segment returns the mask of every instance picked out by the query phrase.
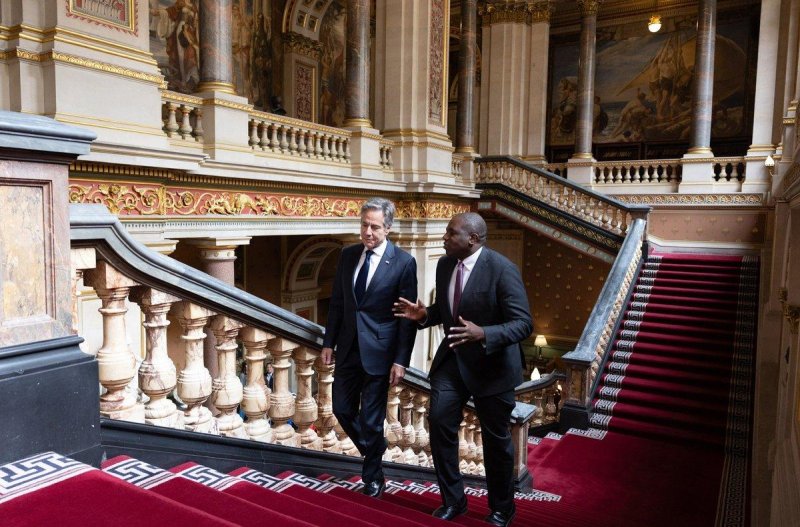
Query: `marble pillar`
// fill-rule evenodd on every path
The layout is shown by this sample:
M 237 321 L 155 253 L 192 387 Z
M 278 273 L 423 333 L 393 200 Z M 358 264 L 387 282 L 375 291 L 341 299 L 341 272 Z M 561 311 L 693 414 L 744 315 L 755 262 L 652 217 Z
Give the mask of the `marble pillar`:
M 369 31 L 370 21 L 370 6 L 368 0 L 347 0 L 346 63 L 345 108 L 345 127 L 372 127 L 369 114 L 369 64 L 370 35 Z
M 596 63 L 595 57 L 597 18 L 600 0 L 577 0 L 581 16 L 581 30 L 579 50 L 578 95 L 577 93 L 578 112 L 576 126 L 574 159 L 592 159 L 592 143 L 595 71 Z
M 231 24 L 232 20 L 232 0 L 200 0 L 200 26 L 199 30 L 201 58 L 200 63 L 200 83 L 197 91 L 217 91 L 231 94 L 235 93 L 232 81 L 233 77 Z
M 219 238 L 201 240 L 194 242 L 198 247 L 202 271 L 232 286 L 234 282 L 234 263 L 236 259 L 235 250 L 237 246 L 249 244 L 249 238 L 234 239 Z M 204 345 L 204 363 L 212 378 L 216 379 L 219 375 L 217 344 L 216 339 L 212 332 L 207 331 Z
M 529 97 L 527 142 L 524 159 L 528 162 L 542 166 L 546 163 L 545 155 L 547 123 L 547 100 L 548 82 L 549 45 L 550 37 L 550 21 L 553 9 L 551 1 L 537 2 L 530 7 L 531 15 L 531 34 L 530 47 L 531 51 L 530 70 L 528 75 Z
M 476 75 L 476 34 L 477 0 L 461 0 L 461 38 L 459 52 L 459 80 L 458 103 L 456 126 L 456 153 L 471 153 L 475 151 L 474 144 L 474 128 L 473 105 L 474 87 Z
M 692 126 L 689 153 L 713 156 L 710 146 L 711 130 L 711 122 L 713 114 L 713 99 L 714 59 L 716 32 L 716 16 L 717 4 L 716 0 L 700 0 L 698 11 L 698 31 L 696 44 L 694 74 L 692 109 Z
M 752 143 L 748 149 L 746 163 L 746 179 L 741 190 L 749 192 L 759 192 L 768 190 L 770 175 L 763 162 L 766 156 L 774 153 L 776 138 L 774 134 L 776 111 L 776 95 L 778 64 L 778 52 L 780 32 L 775 29 L 780 27 L 781 9 L 781 0 L 766 0 L 762 1 L 758 49 L 758 68 L 756 74 L 755 100 L 753 110 L 753 122 Z M 790 20 L 790 24 L 798 25 L 796 21 Z

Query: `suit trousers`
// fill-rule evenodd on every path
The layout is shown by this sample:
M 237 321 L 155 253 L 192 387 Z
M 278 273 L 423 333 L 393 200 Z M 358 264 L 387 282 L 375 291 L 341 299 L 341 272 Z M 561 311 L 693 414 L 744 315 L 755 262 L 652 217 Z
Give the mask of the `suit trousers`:
M 365 483 L 384 479 L 381 462 L 386 446 L 384 435 L 384 425 L 388 395 L 389 375 L 369 375 L 364 371 L 361 361 L 357 341 L 341 363 L 336 362 L 332 394 L 333 412 L 339 423 L 363 456 L 362 479 Z
M 471 395 L 461 377 L 454 351 L 443 351 L 450 354 L 431 376 L 431 392 L 429 422 L 431 450 L 444 506 L 456 505 L 464 496 L 463 477 L 459 470 L 458 447 L 458 430 L 463 419 L 462 409 Z M 510 512 L 513 508 L 514 488 L 513 475 L 514 453 L 510 429 L 510 418 L 515 405 L 514 391 L 510 390 L 498 394 L 474 398 L 477 415 L 481 424 L 489 506 L 492 511 Z

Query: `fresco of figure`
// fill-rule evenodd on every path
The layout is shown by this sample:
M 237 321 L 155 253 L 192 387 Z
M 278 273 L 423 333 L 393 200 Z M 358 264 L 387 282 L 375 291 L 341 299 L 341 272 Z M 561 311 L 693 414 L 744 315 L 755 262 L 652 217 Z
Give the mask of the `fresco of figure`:
M 162 70 L 171 89 L 184 92 L 193 92 L 199 82 L 199 57 L 198 12 L 196 7 L 191 0 L 176 0 L 173 4 L 166 7 L 151 3 L 150 14 L 156 37 L 166 45 L 167 64 L 162 66 Z

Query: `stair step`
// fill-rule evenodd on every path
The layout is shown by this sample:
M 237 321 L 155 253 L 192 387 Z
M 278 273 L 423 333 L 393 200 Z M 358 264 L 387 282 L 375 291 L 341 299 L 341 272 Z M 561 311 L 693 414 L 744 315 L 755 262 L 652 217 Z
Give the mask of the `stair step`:
M 621 325 L 621 329 L 630 331 L 645 332 L 661 338 L 670 337 L 677 335 L 697 336 L 701 337 L 706 336 L 712 336 L 717 339 L 732 339 L 734 335 L 735 323 L 731 323 L 729 327 L 723 329 L 715 327 L 709 327 L 700 323 L 694 326 L 679 321 L 667 320 L 661 322 L 654 320 L 641 321 L 637 320 L 625 319 Z M 696 319 L 692 317 L 686 317 L 689 318 Z
M 623 417 L 613 417 L 604 429 L 639 437 L 677 443 L 687 442 L 694 445 L 702 445 L 719 448 L 724 445 L 725 437 L 710 436 L 704 433 L 689 429 L 677 429 L 673 427 L 657 423 L 639 421 L 638 419 L 630 419 Z
M 597 401 L 620 402 L 660 408 L 674 408 L 683 409 L 688 412 L 698 411 L 716 413 L 727 413 L 728 402 L 726 398 L 706 399 L 700 398 L 693 394 L 688 394 L 679 392 L 671 394 L 640 390 L 631 388 L 614 389 L 607 387 L 598 391 Z

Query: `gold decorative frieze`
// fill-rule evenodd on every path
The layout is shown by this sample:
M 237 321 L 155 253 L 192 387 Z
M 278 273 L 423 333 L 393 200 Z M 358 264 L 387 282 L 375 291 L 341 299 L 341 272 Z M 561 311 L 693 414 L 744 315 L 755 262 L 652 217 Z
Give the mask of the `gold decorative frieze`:
M 39 60 L 44 61 L 51 60 L 64 63 L 117 75 L 160 85 L 163 84 L 163 77 L 159 74 L 152 74 L 126 68 L 115 65 L 86 58 L 72 55 L 56 51 L 50 51 L 39 55 L 41 56 Z
M 69 189 L 69 202 L 103 204 L 115 215 L 128 217 L 157 215 L 162 216 L 203 216 L 208 215 L 239 216 L 322 217 L 358 217 L 363 200 L 359 198 L 334 196 L 286 194 L 288 193 L 209 189 L 195 188 L 148 183 L 124 182 L 116 183 L 71 179 Z M 469 211 L 469 204 L 430 200 L 403 199 L 397 203 L 397 218 L 448 219 L 455 214 Z
M 320 42 L 295 32 L 288 32 L 283 37 L 284 53 L 293 52 L 313 59 L 317 61 L 321 60 L 322 47 Z
M 690 205 L 707 206 L 711 205 L 732 206 L 761 206 L 765 204 L 763 194 L 753 193 L 741 193 L 737 194 L 661 194 L 639 195 L 613 195 L 614 199 L 625 203 L 658 206 L 669 206 L 676 205 L 683 206 Z

